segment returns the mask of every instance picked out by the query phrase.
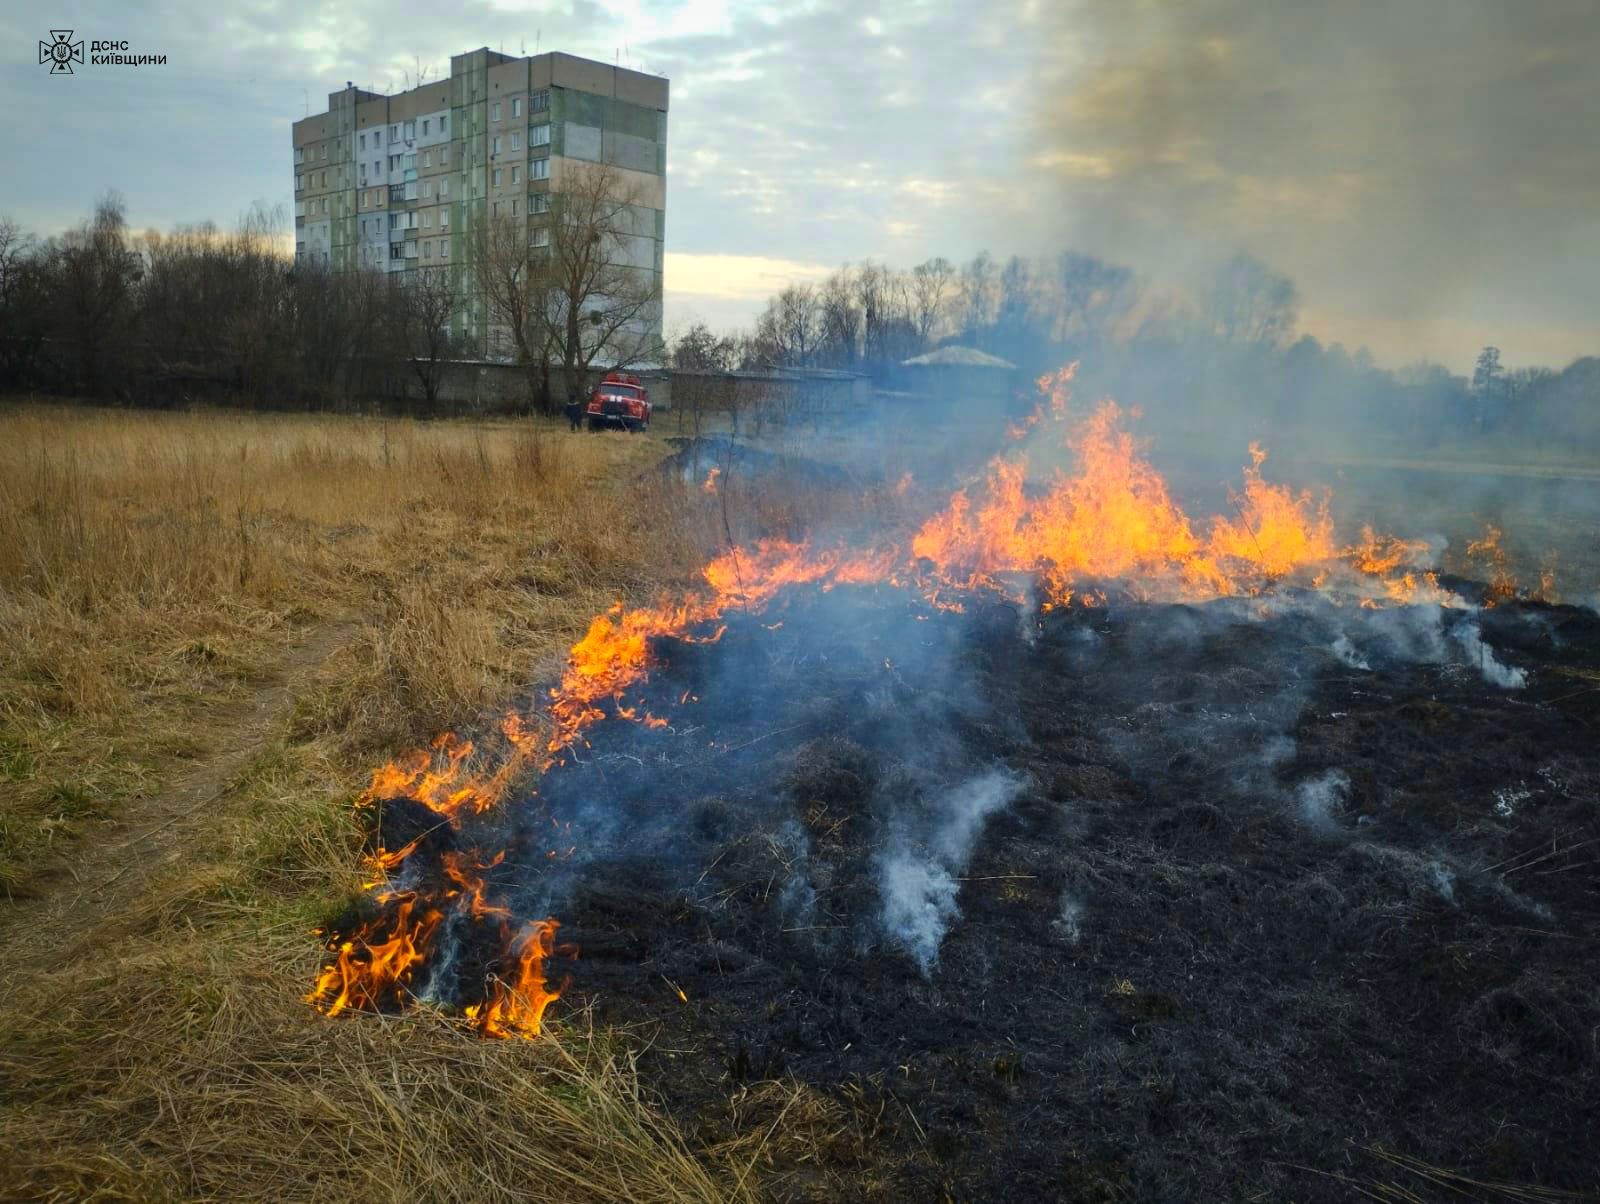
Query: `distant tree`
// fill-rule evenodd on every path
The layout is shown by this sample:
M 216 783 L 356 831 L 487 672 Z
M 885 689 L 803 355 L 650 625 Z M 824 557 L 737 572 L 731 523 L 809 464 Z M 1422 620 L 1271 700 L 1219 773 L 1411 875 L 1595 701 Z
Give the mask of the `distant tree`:
M 490 322 L 508 337 L 514 358 L 529 372 L 530 391 L 539 394 L 547 411 L 555 405 L 549 386 L 549 369 L 559 365 L 568 388 L 578 388 L 595 361 L 619 368 L 662 354 L 662 349 L 645 338 L 643 330 L 659 310 L 660 296 L 651 267 L 634 263 L 641 196 L 620 170 L 609 164 L 574 163 L 563 167 L 547 220 L 491 216 L 475 223 L 466 241 L 470 268 Z
M 1278 343 L 1292 334 L 1297 321 L 1298 295 L 1292 280 L 1246 253 L 1238 253 L 1222 265 L 1213 276 L 1206 304 L 1214 332 L 1226 341 L 1249 343 Z
M 820 312 L 816 290 L 811 284 L 790 284 L 771 299 L 757 323 L 756 331 L 744 358 L 744 367 L 777 365 L 808 366 L 814 358 L 820 337 Z
M 995 262 L 987 251 L 982 251 L 962 267 L 959 275 L 957 297 L 957 323 L 959 336 L 967 342 L 979 342 L 992 321 L 997 286 Z
M 821 363 L 836 368 L 847 369 L 853 366 L 859 353 L 862 324 L 862 313 L 857 294 L 852 270 L 847 263 L 831 274 L 823 283 L 818 298 L 820 330 L 818 358 Z
M 1477 358 L 1472 379 L 1472 387 L 1475 393 L 1492 394 L 1498 389 L 1503 370 L 1500 349 L 1492 346 L 1485 346 Z
M 542 319 L 553 359 L 561 362 L 567 384 L 582 380 L 595 361 L 619 368 L 661 356 L 664 349 L 644 336 L 644 327 L 659 316 L 661 298 L 652 264 L 635 263 L 635 250 L 643 233 L 640 214 L 647 212 L 641 192 L 618 167 L 608 163 L 569 163 L 561 169 L 547 227 L 549 246 L 533 248 L 546 254 L 541 270 L 547 286 L 538 316 Z M 529 240 L 539 240 L 541 226 L 530 225 Z
M 739 359 L 739 345 L 732 337 L 718 337 L 704 322 L 695 322 L 679 337 L 672 348 L 671 358 L 673 366 L 680 369 L 713 372 L 727 372 L 733 370 Z
M 953 263 L 942 257 L 933 257 L 913 268 L 908 283 L 910 319 L 917 339 L 919 351 L 926 350 L 944 313 L 950 297 L 956 272 Z
M 436 266 L 422 268 L 392 279 L 389 313 L 397 351 L 410 365 L 420 384 L 429 410 L 436 403 L 446 361 L 456 349 L 450 328 L 452 316 L 459 307 L 461 299 L 448 267 Z
M 144 269 L 139 255 L 129 246 L 123 199 L 110 191 L 97 202 L 92 218 L 64 236 L 58 245 L 54 275 L 63 328 L 73 344 L 79 367 L 79 386 L 91 395 L 100 395 L 106 387 L 120 381 L 115 362 L 124 354 L 136 314 L 137 288 Z
M 1059 341 L 1096 339 L 1104 337 L 1109 326 L 1124 315 L 1134 299 L 1134 276 L 1129 268 L 1107 263 L 1095 257 L 1072 252 L 1062 252 L 1055 263 L 1059 293 L 1059 321 L 1056 334 Z
M 0 383 L 18 387 L 32 378 L 51 326 L 49 261 L 35 240 L 14 221 L 0 217 Z

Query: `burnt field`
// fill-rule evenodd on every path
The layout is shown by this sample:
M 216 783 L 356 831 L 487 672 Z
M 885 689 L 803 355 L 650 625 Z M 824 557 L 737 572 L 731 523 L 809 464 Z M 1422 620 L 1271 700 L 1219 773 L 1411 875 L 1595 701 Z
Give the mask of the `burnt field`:
M 766 603 L 648 640 L 649 678 L 628 693 L 633 722 L 610 712 L 539 779 L 513 788 L 505 804 L 453 827 L 404 797 L 376 803 L 375 845 L 411 849 L 396 885 L 421 894 L 473 863 L 475 909 L 562 919 L 545 941 L 535 989 L 564 987 L 553 1017 L 588 1004 L 595 1021 L 637 1033 L 642 1077 L 699 1145 L 764 1131 L 768 1189 L 779 1198 L 1345 1198 L 1397 1182 L 1429 1198 L 1469 1182 L 1593 1192 L 1600 1173 L 1590 1134 L 1599 1103 L 1600 991 L 1591 972 L 1600 930 L 1597 712 L 1600 620 L 1591 610 L 1516 600 L 1483 610 L 1419 605 L 1366 609 L 1319 590 L 1182 605 L 1125 601 L 1047 608 L 974 593 L 957 613 L 901 587 L 788 586 Z M 427 935 L 440 948 L 408 993 L 463 1003 L 511 973 L 494 926 L 447 921 Z

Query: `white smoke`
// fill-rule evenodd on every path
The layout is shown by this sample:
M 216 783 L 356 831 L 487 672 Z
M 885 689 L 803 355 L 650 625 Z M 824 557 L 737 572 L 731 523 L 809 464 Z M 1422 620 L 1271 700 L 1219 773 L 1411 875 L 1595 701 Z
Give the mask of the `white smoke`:
M 1025 779 L 1010 771 L 995 768 L 966 781 L 937 798 L 929 812 L 927 830 L 919 835 L 903 830 L 894 834 L 888 849 L 881 857 L 879 883 L 882 902 L 882 923 L 889 936 L 910 954 L 926 977 L 937 962 L 940 945 L 951 922 L 959 917 L 957 876 L 966 868 L 987 817 L 1010 803 L 1024 787 Z
M 1350 667 L 1362 670 L 1370 670 L 1370 664 L 1360 653 L 1345 634 L 1341 633 L 1333 642 L 1332 651 L 1341 661 Z
M 1521 689 L 1526 683 L 1526 671 L 1505 665 L 1496 658 L 1492 650 L 1483 642 L 1477 621 L 1458 624 L 1452 634 L 1465 653 L 1469 663 L 1478 667 L 1484 678 L 1492 684 L 1507 689 Z
M 889 934 L 904 947 L 927 976 L 937 960 L 939 947 L 949 923 L 960 914 L 955 901 L 958 885 L 949 871 L 933 862 L 921 859 L 909 850 L 901 850 L 884 856 L 881 864 L 880 883 L 883 904 L 882 921 Z
M 1335 817 L 1348 795 L 1351 781 L 1343 771 L 1334 769 L 1300 783 L 1296 789 L 1296 797 L 1299 804 L 1302 817 L 1310 826 L 1322 829 L 1329 829 L 1335 826 Z
M 1068 944 L 1076 945 L 1081 941 L 1083 934 L 1083 925 L 1084 905 L 1070 892 L 1063 895 L 1061 900 L 1059 914 L 1052 924 Z

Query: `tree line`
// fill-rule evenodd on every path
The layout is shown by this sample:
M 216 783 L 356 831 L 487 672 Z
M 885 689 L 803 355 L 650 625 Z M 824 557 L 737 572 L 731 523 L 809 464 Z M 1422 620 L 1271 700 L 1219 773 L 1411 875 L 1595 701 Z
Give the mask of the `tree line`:
M 255 404 L 336 406 L 360 399 L 415 399 L 432 408 L 451 359 L 489 356 L 516 362 L 525 369 L 529 399 L 555 409 L 592 367 L 627 365 L 662 353 L 650 335 L 661 300 L 655 276 L 624 261 L 636 257 L 638 208 L 618 173 L 602 165 L 576 171 L 540 221 L 482 214 L 457 242 L 464 259 L 456 268 L 428 264 L 403 272 L 341 271 L 291 258 L 282 239 L 285 213 L 257 206 L 230 232 L 208 223 L 162 232 L 129 230 L 123 200 L 113 192 L 99 199 L 89 217 L 57 237 L 39 238 L 0 217 L 0 389 L 34 388 L 56 393 L 164 404 L 224 396 Z M 473 323 L 471 338 L 463 331 L 462 314 Z
M 937 256 L 905 270 L 873 262 L 844 265 L 819 282 L 792 282 L 769 298 L 751 329 L 720 333 L 699 322 L 682 331 L 670 346 L 674 367 L 722 371 L 780 366 L 839 369 L 864 373 L 881 387 L 916 387 L 903 361 L 946 344 L 971 347 L 1013 363 L 1024 382 L 1077 359 L 1081 389 L 1104 391 L 1158 414 L 1181 408 L 1192 422 L 1245 423 L 1258 432 L 1336 430 L 1345 439 L 1380 436 L 1419 446 L 1490 437 L 1546 442 L 1600 436 L 1600 357 L 1582 357 L 1560 371 L 1544 368 L 1504 369 L 1497 348 L 1484 348 L 1470 376 L 1424 360 L 1396 370 L 1380 369 L 1365 348 L 1352 351 L 1299 331 L 1300 292 L 1290 278 L 1247 253 L 1230 256 L 1198 284 L 1180 289 L 1092 255 L 1066 250 L 1052 255 L 997 260 L 984 251 L 961 265 Z

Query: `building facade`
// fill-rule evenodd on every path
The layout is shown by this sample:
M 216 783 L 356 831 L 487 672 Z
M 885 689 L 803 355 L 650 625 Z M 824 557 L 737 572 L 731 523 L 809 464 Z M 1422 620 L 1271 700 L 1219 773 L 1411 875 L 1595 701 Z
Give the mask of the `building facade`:
M 531 247 L 542 245 L 564 174 L 585 163 L 609 164 L 635 204 L 629 207 L 629 230 L 615 253 L 661 296 L 665 215 L 668 80 L 558 52 L 517 58 L 483 48 L 452 57 L 450 78 L 388 96 L 348 86 L 329 95 L 328 111 L 293 123 L 296 261 L 331 269 L 404 273 L 430 269 L 446 270 L 461 301 L 450 329 L 466 346 L 490 355 L 506 353 L 505 332 L 495 331 L 468 263 L 473 231 L 480 222 L 511 219 L 525 229 Z M 660 346 L 661 314 L 658 302 L 630 333 Z

